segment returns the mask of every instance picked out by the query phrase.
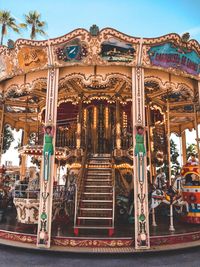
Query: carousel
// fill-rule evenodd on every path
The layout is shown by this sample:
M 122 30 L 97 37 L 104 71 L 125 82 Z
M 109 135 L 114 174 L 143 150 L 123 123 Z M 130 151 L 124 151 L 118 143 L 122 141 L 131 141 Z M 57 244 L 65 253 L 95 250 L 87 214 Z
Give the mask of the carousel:
M 5 165 L 1 158 L 0 175 L 0 243 L 15 246 L 59 251 L 132 253 L 139 252 L 165 250 L 200 245 L 200 177 L 199 172 L 200 158 L 198 125 L 200 121 L 200 45 L 186 33 L 182 36 L 170 34 L 156 38 L 140 38 L 129 36 L 111 28 L 100 29 L 94 24 L 89 30 L 77 29 L 61 37 L 40 41 L 20 39 L 14 42 L 10 40 L 7 46 L 0 46 L 0 131 L 1 135 L 0 158 L 6 141 L 5 127 L 23 133 L 18 148 L 19 166 Z M 172 133 L 179 137 L 180 147 L 179 151 L 181 166 L 175 170 L 173 166 Z M 187 154 L 186 130 L 196 130 L 196 154 Z

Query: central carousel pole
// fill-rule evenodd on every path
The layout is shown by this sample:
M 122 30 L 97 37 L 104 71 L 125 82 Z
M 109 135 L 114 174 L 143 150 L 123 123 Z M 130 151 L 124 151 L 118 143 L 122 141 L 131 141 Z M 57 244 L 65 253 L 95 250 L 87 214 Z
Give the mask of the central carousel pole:
M 49 65 L 47 83 L 46 109 L 45 115 L 44 142 L 43 151 L 42 170 L 42 174 L 40 182 L 40 201 L 38 221 L 37 246 L 44 248 L 50 248 L 51 236 L 52 210 L 53 194 L 53 179 L 55 164 L 54 165 L 55 157 L 55 143 L 56 131 L 57 109 L 58 87 L 59 69 L 54 67 L 53 58 L 53 53 L 52 48 L 49 43 L 48 50 L 48 55 Z
M 118 151 L 121 149 L 121 132 L 120 117 L 120 105 L 119 96 L 116 96 L 116 147 Z
M 169 93 L 167 90 L 167 142 L 168 160 L 169 179 L 169 187 L 173 186 L 172 185 L 171 174 L 171 153 L 170 148 L 171 150 L 170 139 L 170 114 L 169 97 Z M 173 220 L 173 204 L 172 202 L 173 200 L 174 199 L 170 198 L 170 222 L 169 231 L 175 231 Z M 171 76 L 169 73 L 169 80 L 171 84 Z
M 194 111 L 194 116 L 195 120 L 194 121 L 196 134 L 196 138 L 197 150 L 198 156 L 199 168 L 200 170 L 200 153 L 199 142 L 200 144 L 199 136 L 198 121 L 198 115 L 197 111 L 198 112 L 196 107 L 196 103 L 194 101 L 193 105 Z
M 134 198 L 135 220 L 135 249 L 150 249 L 149 224 L 148 196 L 147 166 L 147 160 L 145 144 L 145 107 L 144 84 L 144 70 L 141 66 L 142 46 L 142 40 L 140 46 L 140 50 L 138 58 L 138 62 L 137 66 L 132 68 L 132 108 L 133 112 L 132 116 L 133 122 L 133 146 L 134 152 L 133 156 L 134 178 Z
M 154 183 L 153 178 L 152 173 L 153 175 L 153 171 L 152 156 L 152 151 L 151 146 L 152 142 L 151 129 L 151 124 L 150 126 L 151 120 L 151 116 L 150 111 L 151 113 L 150 104 L 150 100 L 148 100 L 147 103 L 147 125 L 148 131 L 147 129 L 148 145 L 148 150 L 149 166 L 150 179 L 151 187 Z M 152 226 L 156 227 L 157 225 L 155 215 L 155 208 L 152 208 Z

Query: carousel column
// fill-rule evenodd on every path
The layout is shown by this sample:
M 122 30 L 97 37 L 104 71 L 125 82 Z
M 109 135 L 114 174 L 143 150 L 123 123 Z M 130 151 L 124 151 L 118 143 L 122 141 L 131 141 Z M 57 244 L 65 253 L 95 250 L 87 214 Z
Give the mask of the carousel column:
M 181 131 L 181 152 L 182 156 L 181 154 L 182 158 L 182 162 L 184 166 L 185 165 L 187 161 L 186 145 L 186 134 L 184 130 L 182 133 Z
M 0 167 L 1 165 L 2 156 L 3 148 L 3 141 L 4 135 L 3 137 L 4 133 L 3 135 L 4 131 L 4 117 L 5 109 L 5 105 L 4 98 L 2 102 L 2 107 L 0 109 L 0 118 L 1 116 L 0 123 Z
M 52 211 L 53 189 L 54 170 L 55 166 L 54 164 L 55 158 L 55 143 L 56 131 L 57 109 L 58 87 L 59 69 L 54 68 L 50 60 L 50 67 L 48 71 L 47 92 L 46 103 L 45 126 L 46 126 L 45 131 L 43 151 L 42 170 L 42 174 L 40 184 L 40 201 L 38 221 L 37 246 L 40 247 L 49 248 L 51 240 L 51 233 Z
M 118 152 L 121 148 L 121 132 L 120 117 L 120 104 L 119 99 L 117 96 L 116 103 L 116 148 Z
M 151 159 L 152 153 L 152 144 L 151 127 L 151 113 L 150 104 L 150 99 L 148 99 L 147 102 L 147 128 L 148 146 L 148 151 L 149 167 L 149 171 L 151 187 L 154 183 L 153 178 L 154 171 L 154 167 L 152 163 L 152 157 Z M 157 226 L 155 214 L 155 210 L 156 209 L 152 208 L 152 226 L 156 227 Z
M 144 69 L 140 67 L 135 67 L 137 68 L 132 68 L 132 91 L 133 129 L 133 140 L 134 154 L 133 158 L 134 176 L 134 186 L 135 220 L 135 249 L 150 249 L 149 226 L 149 222 L 148 199 L 148 192 L 147 169 L 147 163 L 145 143 L 145 112 L 144 79 Z
M 194 120 L 195 126 L 196 138 L 197 148 L 198 158 L 199 166 L 199 170 L 200 168 L 200 146 L 199 148 L 200 140 L 199 135 L 198 120 L 198 113 L 195 102 L 193 106 L 194 107 L 194 111 L 195 121 Z
M 83 97 L 79 96 L 79 101 L 78 105 L 79 111 L 78 117 L 77 128 L 76 145 L 76 149 L 79 150 L 81 146 L 81 137 L 82 129 L 81 125 L 82 119 L 82 98 Z
M 94 106 L 93 111 L 93 135 L 92 140 L 93 138 L 93 153 L 96 153 L 97 149 L 97 139 L 98 141 L 97 132 L 97 115 L 98 117 L 97 112 L 97 108 L 98 107 Z
M 27 156 L 28 155 L 25 154 L 21 155 L 20 173 L 20 180 L 23 180 L 25 178 L 26 174 L 26 170 Z M 29 129 L 26 124 L 24 128 L 23 142 L 23 146 L 26 146 L 28 143 L 29 133 Z
M 170 109 L 168 95 L 167 96 L 167 144 L 168 158 L 168 162 L 169 178 L 169 187 L 173 186 L 172 185 L 171 172 L 171 150 L 170 137 L 171 133 L 170 128 Z M 169 231 L 175 231 L 174 225 L 173 212 L 173 199 L 174 198 L 170 197 L 170 220 Z M 171 77 L 170 80 L 171 82 Z

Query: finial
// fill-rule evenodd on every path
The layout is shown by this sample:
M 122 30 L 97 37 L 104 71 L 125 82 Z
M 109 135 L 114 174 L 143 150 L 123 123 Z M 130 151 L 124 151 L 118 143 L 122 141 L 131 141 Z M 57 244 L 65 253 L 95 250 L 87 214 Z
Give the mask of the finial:
M 187 32 L 183 34 L 182 34 L 181 38 L 183 42 L 188 42 L 190 38 L 190 34 Z
M 97 36 L 99 33 L 99 27 L 95 24 L 93 24 L 90 28 L 89 30 L 91 35 L 93 36 Z

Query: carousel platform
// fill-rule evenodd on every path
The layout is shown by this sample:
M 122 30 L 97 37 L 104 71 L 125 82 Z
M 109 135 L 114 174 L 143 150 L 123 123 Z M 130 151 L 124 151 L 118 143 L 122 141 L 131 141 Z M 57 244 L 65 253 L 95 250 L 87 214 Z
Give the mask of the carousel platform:
M 73 233 L 73 229 L 72 225 L 53 225 L 52 230 L 51 248 L 47 250 L 58 252 L 99 253 L 137 253 L 165 251 L 178 249 L 182 249 L 200 246 L 200 225 L 191 225 L 175 220 L 175 232 L 169 232 L 169 227 L 165 220 L 159 219 L 157 227 L 150 226 L 150 240 L 151 248 L 148 250 L 137 251 L 134 247 L 134 234 L 133 230 L 134 226 L 130 225 L 125 227 L 122 225 L 117 225 L 114 236 L 109 238 L 106 231 L 102 232 L 100 237 L 98 232 L 88 232 L 80 233 L 80 237 L 75 237 Z M 25 225 L 21 224 L 16 221 L 16 214 L 14 210 L 9 210 L 0 225 L 0 244 L 35 250 L 43 250 L 36 247 L 36 234 L 37 228 L 33 225 Z

